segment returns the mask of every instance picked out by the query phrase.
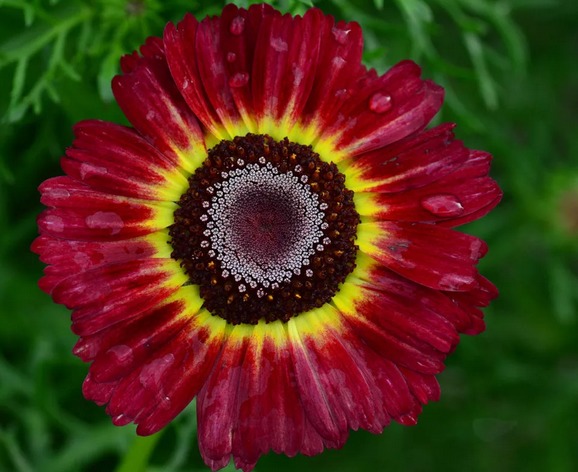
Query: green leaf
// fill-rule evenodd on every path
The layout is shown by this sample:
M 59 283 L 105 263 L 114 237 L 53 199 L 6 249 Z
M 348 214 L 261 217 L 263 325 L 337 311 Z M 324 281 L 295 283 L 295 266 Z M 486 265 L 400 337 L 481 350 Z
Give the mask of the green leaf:
M 109 55 L 105 57 L 100 66 L 100 69 L 97 77 L 99 94 L 102 100 L 108 103 L 114 101 L 114 98 L 111 87 L 111 81 L 114 76 L 119 73 L 119 57 L 121 56 L 121 52 L 115 49 Z
M 463 34 L 465 44 L 477 75 L 477 78 L 481 93 L 487 107 L 492 110 L 496 109 L 498 105 L 497 91 L 495 83 L 488 70 L 484 49 L 484 48 L 478 35 L 470 32 L 467 32 Z
M 431 42 L 430 36 L 427 30 L 429 25 L 433 22 L 433 14 L 431 9 L 426 3 L 421 0 L 396 0 L 398 7 L 403 14 L 408 25 L 413 41 L 413 51 L 412 55 L 417 58 L 424 54 L 426 57 L 434 55 L 433 45 Z

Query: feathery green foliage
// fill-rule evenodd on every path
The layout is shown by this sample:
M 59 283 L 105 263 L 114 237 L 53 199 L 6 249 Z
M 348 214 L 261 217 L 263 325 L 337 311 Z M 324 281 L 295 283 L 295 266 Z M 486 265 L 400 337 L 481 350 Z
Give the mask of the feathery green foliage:
M 354 432 L 343 451 L 329 451 L 315 458 L 266 456 L 257 470 L 349 471 L 358 470 L 509 472 L 515 470 L 569 472 L 578 470 L 578 342 L 578 60 L 578 3 L 569 0 L 279 0 L 270 3 L 285 12 L 301 13 L 314 4 L 339 19 L 359 21 L 365 31 L 365 64 L 382 72 L 398 61 L 409 57 L 422 65 L 425 75 L 446 87 L 446 104 L 438 120 L 458 122 L 456 133 L 468 146 L 489 150 L 494 156 L 493 174 L 505 191 L 504 201 L 492 214 L 466 229 L 489 242 L 490 252 L 481 265 L 482 272 L 498 285 L 502 295 L 486 310 L 487 332 L 475 339 L 464 338 L 441 377 L 442 401 L 428 406 L 414 429 L 393 425 L 380 436 Z M 194 404 L 158 437 L 135 441 L 134 427 L 114 428 L 101 409 L 83 399 L 80 387 L 87 367 L 69 353 L 74 343 L 67 309 L 56 305 L 35 286 L 43 267 L 28 248 L 36 233 L 35 217 L 41 209 L 36 188 L 44 179 L 61 173 L 57 162 L 72 139 L 71 126 L 80 119 L 95 118 L 125 122 L 111 96 L 110 80 L 119 70 L 118 57 L 139 47 L 147 36 L 161 34 L 166 21 L 178 21 L 188 10 L 198 17 L 219 13 L 225 3 L 185 0 L 0 0 L 0 245 L 0 470 L 21 472 L 136 471 L 183 472 L 207 470 L 197 454 Z M 244 7 L 257 2 L 246 0 L 234 2 Z

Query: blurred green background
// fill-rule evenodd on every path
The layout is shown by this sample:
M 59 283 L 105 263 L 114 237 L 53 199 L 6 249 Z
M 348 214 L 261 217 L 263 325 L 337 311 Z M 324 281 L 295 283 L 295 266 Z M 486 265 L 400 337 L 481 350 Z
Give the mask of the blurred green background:
M 501 295 L 486 312 L 487 332 L 476 338 L 465 337 L 440 377 L 442 401 L 427 406 L 416 427 L 393 425 L 377 437 L 364 432 L 352 433 L 346 447 L 314 457 L 289 459 L 271 454 L 261 459 L 256 470 L 349 471 L 577 471 L 578 466 L 578 2 L 557 0 L 333 0 L 313 1 L 280 0 L 272 3 L 283 11 L 302 12 L 312 3 L 338 18 L 360 22 L 366 34 L 366 63 L 381 72 L 402 58 L 411 58 L 423 65 L 424 73 L 446 87 L 447 102 L 438 120 L 458 122 L 457 135 L 470 147 L 488 150 L 495 156 L 492 173 L 505 191 L 501 205 L 487 217 L 463 229 L 486 239 L 491 249 L 480 270 L 500 287 Z M 0 472 L 43 472 L 109 471 L 138 472 L 139 456 L 143 471 L 205 471 L 196 444 L 193 405 L 159 437 L 134 443 L 134 427 L 114 428 L 102 409 L 83 399 L 80 386 L 88 368 L 70 353 L 76 338 L 69 331 L 69 311 L 54 304 L 36 285 L 43 267 L 28 248 L 36 233 L 35 219 L 41 208 L 36 187 L 47 177 L 60 175 L 59 158 L 72 140 L 71 125 L 80 119 L 97 118 L 125 122 L 111 96 L 109 81 L 117 71 L 119 56 L 138 47 L 148 35 L 159 35 L 167 21 L 178 21 L 187 10 L 199 16 L 220 13 L 223 2 L 140 0 L 0 0 L 0 371 Z

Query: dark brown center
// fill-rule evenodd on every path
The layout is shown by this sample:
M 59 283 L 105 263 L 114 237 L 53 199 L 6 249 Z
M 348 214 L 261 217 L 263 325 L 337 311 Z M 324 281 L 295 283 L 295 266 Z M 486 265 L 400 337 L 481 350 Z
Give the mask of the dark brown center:
M 192 284 L 198 284 L 205 307 L 214 315 L 219 316 L 233 324 L 280 320 L 287 321 L 292 317 L 329 302 L 348 274 L 354 269 L 357 247 L 354 242 L 359 218 L 353 203 L 353 192 L 344 187 L 345 179 L 335 164 L 323 162 L 311 148 L 284 140 L 278 142 L 266 135 L 249 135 L 229 141 L 223 141 L 208 152 L 208 157 L 189 179 L 189 189 L 181 197 L 170 231 L 173 258 L 180 261 Z

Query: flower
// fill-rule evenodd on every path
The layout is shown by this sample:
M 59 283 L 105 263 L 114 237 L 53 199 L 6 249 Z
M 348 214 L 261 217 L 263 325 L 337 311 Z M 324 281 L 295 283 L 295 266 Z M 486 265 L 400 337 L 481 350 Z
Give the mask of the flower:
M 80 337 L 73 352 L 91 365 L 82 389 L 86 398 L 105 406 L 115 425 L 137 423 L 137 434 L 148 435 L 164 427 L 197 396 L 199 447 L 204 460 L 214 471 L 225 466 L 232 456 L 236 466 L 248 472 L 265 452 L 313 455 L 343 445 L 351 428 L 379 433 L 393 420 L 408 425 L 415 423 L 424 403 L 439 398 L 438 374 L 447 355 L 458 345 L 460 333 L 477 334 L 484 329 L 482 310 L 497 293 L 492 284 L 478 274 L 475 265 L 487 250 L 483 241 L 452 229 L 486 214 L 499 200 L 502 192 L 488 174 L 491 155 L 469 149 L 453 136 L 452 123 L 425 129 L 442 104 L 443 89 L 420 76 L 420 67 L 404 60 L 381 76 L 361 65 L 362 37 L 358 23 L 337 22 L 314 7 L 301 17 L 284 15 L 264 4 L 241 9 L 229 4 L 219 16 L 198 21 L 189 14 L 177 25 L 167 24 L 162 38 L 152 37 L 136 52 L 121 59 L 122 74 L 111 83 L 116 100 L 133 127 L 92 120 L 75 125 L 75 141 L 61 161 L 66 176 L 51 178 L 39 186 L 46 209 L 38 219 L 40 234 L 32 248 L 48 266 L 39 286 L 72 312 L 72 330 Z

